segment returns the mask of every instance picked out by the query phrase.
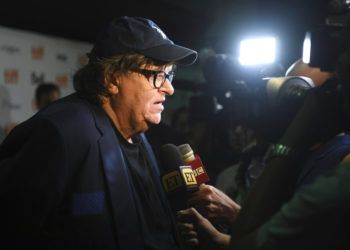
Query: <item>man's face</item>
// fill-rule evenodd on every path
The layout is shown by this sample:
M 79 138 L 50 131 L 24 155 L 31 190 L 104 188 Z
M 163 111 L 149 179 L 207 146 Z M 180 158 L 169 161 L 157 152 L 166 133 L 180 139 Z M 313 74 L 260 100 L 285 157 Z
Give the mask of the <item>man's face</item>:
M 161 120 L 161 113 L 164 109 L 163 105 L 167 95 L 171 95 L 175 92 L 170 81 L 166 80 L 162 86 L 158 89 L 153 86 L 153 80 L 154 76 L 149 77 L 149 79 L 140 73 L 129 71 L 128 74 L 121 77 L 118 82 L 118 86 L 119 91 L 115 98 L 116 102 L 115 111 L 122 115 L 124 120 L 127 121 L 128 125 L 140 131 L 145 131 L 153 124 L 159 124 Z M 173 66 L 169 65 L 169 66 L 161 68 L 157 66 L 142 67 L 140 68 L 146 70 L 163 71 L 167 73 L 171 72 Z

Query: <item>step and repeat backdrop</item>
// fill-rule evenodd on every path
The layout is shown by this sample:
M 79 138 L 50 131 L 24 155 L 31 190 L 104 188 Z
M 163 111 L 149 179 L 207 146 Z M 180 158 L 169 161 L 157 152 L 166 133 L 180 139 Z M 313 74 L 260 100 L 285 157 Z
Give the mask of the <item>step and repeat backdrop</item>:
M 67 40 L 65 39 L 47 36 L 30 32 L 12 29 L 0 26 L 0 126 L 3 130 L 27 119 L 37 111 L 33 106 L 34 93 L 37 86 L 44 82 L 51 82 L 57 84 L 60 88 L 61 96 L 65 96 L 73 92 L 72 78 L 75 71 L 87 63 L 87 58 L 86 54 L 91 50 L 92 45 L 88 43 Z

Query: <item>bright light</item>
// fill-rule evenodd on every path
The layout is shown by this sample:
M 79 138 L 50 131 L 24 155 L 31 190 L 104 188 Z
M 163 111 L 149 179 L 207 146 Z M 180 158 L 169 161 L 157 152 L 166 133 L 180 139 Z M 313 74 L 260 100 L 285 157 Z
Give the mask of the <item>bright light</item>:
M 311 47 L 311 36 L 309 32 L 307 32 L 303 43 L 303 54 L 302 59 L 304 63 L 308 64 L 310 63 Z
M 242 40 L 240 43 L 240 54 L 239 58 L 240 64 L 245 65 L 252 65 L 267 64 L 274 63 L 276 55 L 276 39 L 271 37 L 269 38 L 264 38 L 252 39 Z

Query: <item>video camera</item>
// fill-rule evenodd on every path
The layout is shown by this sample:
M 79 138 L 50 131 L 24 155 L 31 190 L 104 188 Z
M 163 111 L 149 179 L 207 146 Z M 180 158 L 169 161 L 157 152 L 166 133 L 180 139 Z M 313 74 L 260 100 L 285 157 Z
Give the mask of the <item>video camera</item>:
M 220 112 L 225 112 L 227 117 L 234 120 L 238 123 L 251 128 L 263 134 L 265 138 L 272 142 L 277 141 L 284 132 L 295 113 L 302 103 L 305 93 L 315 86 L 310 78 L 298 76 L 288 77 L 280 77 L 282 73 L 277 71 L 276 73 L 279 77 L 273 77 L 265 78 L 266 75 L 273 75 L 274 70 L 268 69 L 254 70 L 250 67 L 246 67 L 239 64 L 238 60 L 232 56 L 225 54 L 218 54 L 209 58 L 204 66 L 203 71 L 207 83 L 207 87 L 206 91 L 215 97 L 218 103 L 222 105 Z
M 334 72 L 340 55 L 347 49 L 349 41 L 349 33 L 346 26 L 349 21 L 350 0 L 332 0 L 328 3 L 327 10 L 327 16 L 323 25 L 316 29 L 306 32 L 303 47 L 303 62 L 312 67 L 318 68 L 322 71 Z
M 223 108 L 221 112 L 228 113 L 226 117 L 233 117 L 236 121 L 262 133 L 270 142 L 275 142 L 282 135 L 301 105 L 307 92 L 315 86 L 310 78 L 298 76 L 290 77 L 276 77 L 284 74 L 264 69 L 256 70 L 256 68 L 242 66 L 238 61 L 238 59 L 226 54 L 218 54 L 208 59 L 204 66 L 203 71 L 207 84 L 207 92 L 214 96 Z M 334 72 L 340 55 L 349 48 L 350 38 L 347 25 L 350 6 L 350 0 L 331 0 L 328 5 L 328 13 L 325 24 L 321 28 L 307 32 L 304 43 L 303 54 L 303 62 L 314 68 L 319 68 L 323 71 Z M 340 85 L 337 80 L 329 80 L 327 86 L 327 91 L 337 90 Z

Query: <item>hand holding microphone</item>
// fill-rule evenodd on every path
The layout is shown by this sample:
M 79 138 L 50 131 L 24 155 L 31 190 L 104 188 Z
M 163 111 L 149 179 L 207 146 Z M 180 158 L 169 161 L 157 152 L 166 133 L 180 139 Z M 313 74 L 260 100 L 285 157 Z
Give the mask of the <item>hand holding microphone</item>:
M 195 207 L 202 215 L 215 224 L 225 224 L 232 225 L 238 216 L 241 209 L 241 206 L 235 202 L 223 192 L 211 185 L 202 184 L 199 188 L 199 191 L 195 192 L 188 201 L 189 205 Z
M 225 249 L 229 246 L 231 237 L 230 235 L 219 232 L 215 227 L 194 208 L 190 208 L 185 210 L 178 212 L 178 220 L 183 221 L 189 221 L 192 223 L 179 223 L 179 229 L 186 245 L 192 247 L 198 247 L 202 250 Z
M 185 197 L 186 201 L 182 206 L 182 210 L 178 211 L 179 206 L 176 206 L 178 226 L 185 244 L 191 248 L 201 246 L 201 249 L 213 249 L 212 246 L 228 246 L 229 240 L 229 236 L 219 232 L 209 221 L 216 224 L 225 223 L 232 224 L 240 210 L 240 206 L 223 193 L 212 186 L 204 184 L 209 181 L 209 177 L 199 156 L 194 154 L 192 149 L 188 144 L 184 144 L 175 149 L 174 145 L 163 147 L 163 160 L 161 160 L 163 166 L 171 166 L 171 164 L 166 162 L 171 158 L 166 155 L 171 154 L 176 160 L 172 158 L 172 163 L 176 162 L 171 169 L 176 169 L 163 176 L 163 184 L 169 180 L 169 176 L 178 176 L 177 171 L 179 165 L 190 165 L 196 180 L 197 186 L 197 190 L 191 189 L 191 192 L 181 192 L 179 187 L 177 194 L 182 197 L 177 198 L 172 201 L 179 201 Z M 185 210 L 183 207 L 194 206 Z M 188 190 L 188 188 L 184 188 L 183 190 Z M 169 196 L 171 193 L 167 192 Z M 199 214 L 196 209 L 200 212 Z M 171 151 L 171 153 L 166 152 Z
M 178 146 L 181 153 L 184 161 L 186 165 L 190 165 L 192 168 L 197 181 L 199 187 L 198 191 L 192 193 L 188 201 L 188 205 L 195 207 L 201 214 L 215 224 L 231 224 L 234 222 L 240 211 L 241 207 L 229 197 L 224 193 L 213 186 L 204 184 L 209 181 L 209 177 L 201 160 L 199 156 L 194 153 L 189 144 L 183 144 Z

